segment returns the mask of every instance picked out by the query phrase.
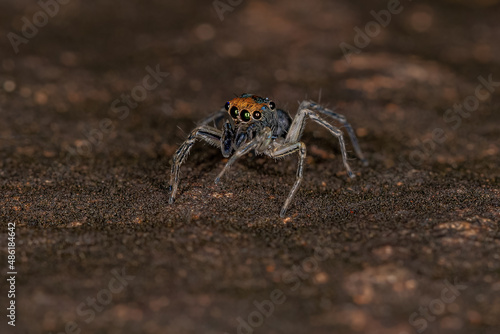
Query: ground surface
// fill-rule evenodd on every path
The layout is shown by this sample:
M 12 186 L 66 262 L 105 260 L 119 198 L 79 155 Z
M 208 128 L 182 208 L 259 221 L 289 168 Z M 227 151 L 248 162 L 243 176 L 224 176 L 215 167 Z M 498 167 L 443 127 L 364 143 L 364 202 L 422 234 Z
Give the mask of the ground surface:
M 500 326 L 500 245 L 499 222 L 500 86 L 471 113 L 445 115 L 446 110 L 473 97 L 481 77 L 500 82 L 500 9 L 498 1 L 405 1 L 401 12 L 347 63 L 338 45 L 342 42 L 354 45 L 355 30 L 373 19 L 369 13 L 387 8 L 386 1 L 245 1 L 219 19 L 210 1 L 125 1 L 71 1 L 15 53 L 7 37 L 8 32 L 20 33 L 24 16 L 30 20 L 40 8 L 32 1 L 1 1 L 0 6 L 0 163 L 1 223 L 5 232 L 9 221 L 16 224 L 17 327 L 7 326 L 5 314 L 0 324 L 1 333 L 239 333 L 280 333 L 430 333 L 497 333 Z M 304 181 L 285 219 L 277 216 L 295 176 L 296 156 L 275 162 L 267 158 L 249 156 L 235 164 L 218 187 L 212 182 L 225 163 L 217 149 L 198 144 L 183 167 L 179 195 L 175 205 L 168 206 L 169 159 L 196 122 L 219 108 L 235 94 L 250 92 L 269 97 L 294 114 L 300 100 L 320 97 L 322 102 L 346 115 L 356 130 L 370 165 L 364 168 L 349 147 L 351 163 L 358 177 L 348 181 L 340 159 L 337 141 L 317 125 L 309 124 L 303 139 L 309 149 Z M 146 66 L 170 73 L 134 108 L 112 109 L 113 101 L 134 90 L 148 73 Z M 7 239 L 1 237 L 2 273 L 6 272 Z M 2 312 L 8 304 L 6 280 L 2 279 Z M 239 317 L 250 324 L 239 326 Z M 276 305 L 261 301 L 275 299 Z

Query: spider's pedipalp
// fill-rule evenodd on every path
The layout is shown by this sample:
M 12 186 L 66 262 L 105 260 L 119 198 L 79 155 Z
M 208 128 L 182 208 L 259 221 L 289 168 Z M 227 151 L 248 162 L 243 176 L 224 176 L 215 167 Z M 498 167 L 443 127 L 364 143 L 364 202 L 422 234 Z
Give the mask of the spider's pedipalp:
M 225 173 L 237 159 L 246 154 L 252 150 L 262 151 L 265 150 L 261 147 L 268 145 L 271 137 L 272 133 L 270 128 L 264 128 L 257 136 L 236 150 L 232 157 L 228 161 L 224 167 L 215 180 L 216 185 Z

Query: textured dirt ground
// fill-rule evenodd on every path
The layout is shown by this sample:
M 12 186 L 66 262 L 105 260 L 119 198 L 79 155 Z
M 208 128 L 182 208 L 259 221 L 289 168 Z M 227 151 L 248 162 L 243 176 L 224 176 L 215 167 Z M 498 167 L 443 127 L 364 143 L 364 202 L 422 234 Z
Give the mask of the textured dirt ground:
M 369 12 L 387 9 L 387 1 L 244 1 L 219 19 L 211 1 L 148 2 L 70 1 L 15 53 L 8 38 L 9 31 L 21 35 L 24 16 L 31 20 L 40 8 L 34 1 L 1 1 L 0 6 L 0 167 L 2 276 L 7 272 L 7 222 L 16 223 L 17 327 L 10 327 L 4 314 L 0 323 L 1 333 L 418 333 L 497 333 L 500 326 L 500 246 L 499 223 L 500 87 L 495 86 L 472 113 L 444 114 L 457 103 L 471 102 L 481 77 L 500 82 L 500 9 L 498 1 L 404 1 L 401 12 L 347 63 L 338 45 L 342 42 L 354 45 L 355 29 L 373 20 Z M 340 159 L 337 141 L 317 125 L 308 124 L 303 140 L 309 147 L 305 178 L 285 220 L 277 215 L 295 177 L 296 156 L 275 162 L 264 157 L 248 157 L 235 164 L 219 187 L 212 182 L 225 163 L 218 150 L 202 144 L 195 146 L 184 168 L 176 205 L 168 206 L 169 160 L 178 145 L 199 120 L 221 107 L 226 100 L 245 91 L 267 96 L 294 114 L 300 100 L 316 99 L 346 115 L 356 130 L 370 165 L 364 168 L 349 147 L 350 161 L 358 177 L 348 181 Z M 170 73 L 133 108 L 112 109 L 113 101 L 134 90 L 148 73 L 146 66 Z M 8 285 L 2 278 L 1 307 L 6 314 Z

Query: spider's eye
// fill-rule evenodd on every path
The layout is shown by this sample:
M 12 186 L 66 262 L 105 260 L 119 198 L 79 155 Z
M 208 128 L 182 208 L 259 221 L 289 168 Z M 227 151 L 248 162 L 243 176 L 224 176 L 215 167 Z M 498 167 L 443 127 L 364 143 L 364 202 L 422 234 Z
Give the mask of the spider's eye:
M 276 107 L 275 103 L 272 101 L 269 103 L 269 107 L 272 109 L 270 110 L 274 110 Z
M 262 115 L 260 111 L 254 111 L 253 114 L 253 118 L 255 119 L 259 119 L 263 116 Z
M 251 119 L 251 115 L 249 111 L 248 110 L 244 110 L 241 112 L 241 116 L 240 116 L 242 121 L 247 122 Z
M 237 118 L 239 112 L 238 111 L 237 107 L 232 107 L 230 111 L 230 113 L 231 117 L 236 118 Z
M 225 107 L 226 110 L 229 110 L 230 104 L 229 102 L 226 102 Z

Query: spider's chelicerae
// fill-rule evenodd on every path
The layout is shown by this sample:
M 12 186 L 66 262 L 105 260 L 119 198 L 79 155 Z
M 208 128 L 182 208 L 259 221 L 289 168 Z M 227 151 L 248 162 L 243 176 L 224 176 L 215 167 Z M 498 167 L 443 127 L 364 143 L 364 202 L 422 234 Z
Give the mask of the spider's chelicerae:
M 328 116 L 341 123 L 350 137 L 357 155 L 365 165 L 367 164 L 352 128 L 343 115 L 334 112 L 311 101 L 303 101 L 300 105 L 297 113 L 293 121 L 288 112 L 277 108 L 273 101 L 250 94 L 244 94 L 227 102 L 220 111 L 206 119 L 196 128 L 191 132 L 187 140 L 178 148 L 173 157 L 170 184 L 171 193 L 169 203 L 173 203 L 178 189 L 179 179 L 179 170 L 196 140 L 201 139 L 220 148 L 224 157 L 231 157 L 215 180 L 217 184 L 225 172 L 237 159 L 253 150 L 257 154 L 264 154 L 274 158 L 279 158 L 298 152 L 299 158 L 296 180 L 280 212 L 280 216 L 284 217 L 289 206 L 303 178 L 304 163 L 306 155 L 306 145 L 300 141 L 307 117 L 325 127 L 339 140 L 343 162 L 349 176 L 354 179 L 354 175 L 348 163 L 344 139 L 342 131 L 325 120 L 321 116 Z M 222 129 L 207 125 L 221 119 L 229 113 L 229 118 L 224 124 Z

